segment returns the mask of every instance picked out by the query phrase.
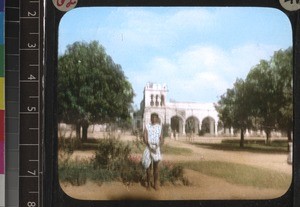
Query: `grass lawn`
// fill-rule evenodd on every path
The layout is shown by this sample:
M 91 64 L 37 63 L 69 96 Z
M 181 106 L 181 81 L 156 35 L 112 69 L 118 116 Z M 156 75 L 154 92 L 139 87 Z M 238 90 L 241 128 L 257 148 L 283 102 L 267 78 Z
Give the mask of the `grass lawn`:
M 272 170 L 255 167 L 247 165 L 232 163 L 228 162 L 212 161 L 194 161 L 190 162 L 184 162 L 180 163 L 183 167 L 194 170 L 207 175 L 212 176 L 218 177 L 224 179 L 228 182 L 240 185 L 247 186 L 251 186 L 261 188 L 288 189 L 291 183 L 291 175 Z
M 165 154 L 181 155 L 188 155 L 192 153 L 192 150 L 187 148 L 179 147 L 174 147 L 167 145 L 163 145 L 161 148 L 162 153 Z
M 235 140 L 223 140 L 222 143 L 193 143 L 195 146 L 204 147 L 217 150 L 234 151 L 245 151 L 255 153 L 284 153 L 284 154 L 288 152 L 288 142 L 284 140 L 279 140 L 275 141 L 270 145 L 266 145 L 264 141 L 265 140 L 255 140 L 257 139 L 249 140 L 245 140 L 243 149 L 240 146 L 240 140 L 233 139 Z

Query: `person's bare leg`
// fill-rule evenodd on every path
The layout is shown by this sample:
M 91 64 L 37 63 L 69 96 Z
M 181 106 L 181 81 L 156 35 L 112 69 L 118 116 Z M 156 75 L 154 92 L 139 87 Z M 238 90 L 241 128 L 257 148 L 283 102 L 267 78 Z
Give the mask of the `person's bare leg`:
M 153 169 L 154 183 L 154 189 L 157 190 L 159 189 L 159 174 L 158 167 L 159 161 L 157 162 L 153 162 Z
M 147 168 L 146 173 L 147 178 L 145 179 L 147 179 L 146 182 L 146 187 L 149 191 L 151 187 L 150 179 L 151 181 L 151 165 Z

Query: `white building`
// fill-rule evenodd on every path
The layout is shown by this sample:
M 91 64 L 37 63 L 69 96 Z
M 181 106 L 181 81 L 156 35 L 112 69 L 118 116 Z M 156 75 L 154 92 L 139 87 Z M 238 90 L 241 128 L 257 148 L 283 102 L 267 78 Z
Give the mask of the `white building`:
M 144 89 L 144 97 L 142 101 L 140 106 L 142 115 L 141 119 L 143 128 L 144 128 L 145 124 L 150 123 L 151 114 L 157 113 L 162 124 L 169 124 L 170 128 L 173 132 L 181 134 L 179 135 L 184 135 L 187 133 L 198 133 L 201 129 L 204 133 L 208 133 L 212 135 L 217 135 L 217 124 L 219 120 L 217 111 L 215 109 L 213 103 L 204 103 L 182 102 L 167 102 L 167 97 L 168 89 L 166 84 L 147 83 Z

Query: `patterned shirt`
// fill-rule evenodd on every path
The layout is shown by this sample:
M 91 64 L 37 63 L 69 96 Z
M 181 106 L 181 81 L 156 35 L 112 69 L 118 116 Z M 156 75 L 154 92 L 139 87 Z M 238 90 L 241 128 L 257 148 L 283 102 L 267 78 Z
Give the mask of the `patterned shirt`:
M 157 144 L 159 145 L 161 133 L 161 129 L 162 129 L 160 125 L 158 124 L 153 124 L 155 125 L 149 124 L 145 127 L 147 128 L 148 136 L 148 140 L 149 144 Z
M 147 147 L 145 151 L 144 152 L 146 159 L 150 160 L 151 159 L 155 161 L 156 162 L 162 160 L 162 158 L 160 150 L 160 139 L 162 127 L 158 124 L 151 125 L 153 124 L 148 124 L 146 127 L 147 130 L 149 147 L 151 148 L 151 150 Z M 146 165 L 145 167 L 147 168 L 148 166 Z M 148 163 L 149 165 L 149 162 Z

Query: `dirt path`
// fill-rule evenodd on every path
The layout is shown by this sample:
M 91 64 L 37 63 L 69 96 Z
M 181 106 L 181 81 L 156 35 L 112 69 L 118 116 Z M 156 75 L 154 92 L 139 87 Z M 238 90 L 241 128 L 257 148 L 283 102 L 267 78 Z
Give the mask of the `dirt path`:
M 270 169 L 286 173 L 291 174 L 292 170 L 292 166 L 287 163 L 287 154 L 277 154 L 255 153 L 239 151 L 229 151 L 215 150 L 193 145 L 185 141 L 168 140 L 166 143 L 167 144 L 174 147 L 182 147 L 190 149 L 194 152 L 187 156 L 183 155 L 179 156 L 169 155 L 164 155 L 164 159 L 176 161 L 176 160 L 183 161 L 195 160 L 220 161 L 230 162 L 234 163 L 245 164 L 258 167 Z
M 286 190 L 282 189 L 280 190 L 274 189 L 258 188 L 246 186 L 241 186 L 229 183 L 222 179 L 202 174 L 192 170 L 185 170 L 185 175 L 193 184 L 189 186 L 177 185 L 178 186 L 170 185 L 164 186 L 158 191 L 153 190 L 149 191 L 139 184 L 134 184 L 126 186 L 120 182 L 111 182 L 100 185 L 89 181 L 84 185 L 80 186 L 75 186 L 65 183 L 61 184 L 62 189 L 69 195 L 75 198 L 87 200 L 112 200 L 127 199 L 166 200 L 175 200 L 230 199 L 266 199 L 279 197 L 284 194 Z M 193 145 L 183 140 L 178 141 L 167 139 L 165 144 L 176 147 L 182 147 L 191 149 L 192 153 L 185 155 L 164 155 L 163 159 L 171 161 L 185 161 L 208 160 L 213 160 L 238 163 L 270 169 L 285 173 L 291 174 L 292 170 L 292 166 L 287 164 L 287 155 L 283 154 L 270 154 L 243 152 L 236 152 L 215 150 Z M 77 151 L 72 155 L 72 159 L 90 159 L 93 155 L 93 151 Z

